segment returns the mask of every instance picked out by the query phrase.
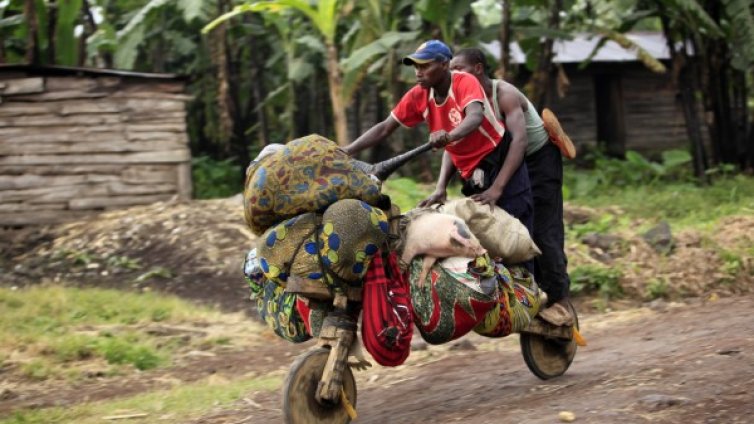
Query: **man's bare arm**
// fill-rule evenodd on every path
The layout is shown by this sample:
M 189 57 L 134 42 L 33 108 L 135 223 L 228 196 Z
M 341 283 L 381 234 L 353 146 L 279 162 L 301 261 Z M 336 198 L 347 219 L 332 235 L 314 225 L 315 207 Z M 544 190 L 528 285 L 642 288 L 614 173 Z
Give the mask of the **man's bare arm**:
M 440 173 L 437 182 L 435 191 L 427 198 L 422 201 L 417 205 L 420 207 L 427 207 L 437 203 L 444 203 L 447 199 L 447 187 L 456 169 L 448 152 L 444 150 L 443 154 Z
M 500 83 L 498 95 L 500 109 L 506 118 L 505 122 L 506 130 L 511 132 L 512 139 L 510 148 L 501 169 L 492 185 L 485 191 L 471 197 L 480 203 L 494 205 L 499 200 L 512 176 L 520 166 L 524 158 L 526 147 L 528 142 L 525 118 L 522 110 L 520 98 L 521 94 L 512 86 Z
M 483 107 L 481 103 L 477 102 L 469 103 L 464 110 L 465 116 L 459 125 L 450 132 L 440 130 L 430 134 L 430 143 L 436 148 L 445 146 L 450 143 L 460 139 L 466 136 L 479 127 L 483 119 Z
M 373 126 L 353 142 L 343 148 L 344 151 L 351 156 L 353 156 L 363 150 L 372 147 L 381 142 L 394 132 L 400 124 L 390 115 L 383 121 Z
M 466 116 L 458 126 L 449 133 L 450 141 L 455 141 L 463 138 L 479 127 L 483 120 L 483 107 L 481 103 L 477 102 L 469 103 L 464 110 Z

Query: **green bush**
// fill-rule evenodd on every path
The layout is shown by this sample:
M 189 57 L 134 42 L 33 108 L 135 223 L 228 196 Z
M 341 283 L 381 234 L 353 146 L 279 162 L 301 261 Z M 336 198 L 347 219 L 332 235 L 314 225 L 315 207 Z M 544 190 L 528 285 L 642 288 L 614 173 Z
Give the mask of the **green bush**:
M 619 297 L 624 293 L 619 281 L 623 273 L 618 269 L 592 265 L 578 266 L 569 272 L 571 283 L 570 291 L 575 295 L 582 294 L 598 293 L 603 297 L 608 299 Z
M 646 297 L 652 300 L 659 298 L 664 298 L 668 296 L 669 292 L 669 285 L 666 277 L 662 277 L 658 278 L 653 278 L 648 281 L 646 288 Z
M 242 178 L 241 169 L 233 161 L 233 159 L 219 160 L 215 160 L 207 156 L 200 156 L 192 160 L 192 173 L 194 189 L 194 197 L 198 199 L 204 199 L 228 197 L 233 195 L 242 191 Z
M 654 162 L 647 159 L 637 152 L 628 150 L 625 155 L 625 159 L 619 159 L 608 157 L 599 152 L 591 152 L 586 155 L 586 160 L 593 162 L 594 170 L 588 174 L 579 174 L 578 178 L 574 178 L 573 173 L 566 172 L 564 184 L 564 195 L 567 199 L 572 196 L 581 197 L 612 187 L 629 187 L 655 185 L 661 182 L 688 182 L 692 181 L 691 155 L 685 150 L 670 150 L 662 152 L 662 162 Z
M 51 346 L 55 356 L 59 361 L 68 362 L 82 360 L 92 357 L 96 348 L 97 338 L 78 335 L 69 335 L 69 336 L 57 339 Z

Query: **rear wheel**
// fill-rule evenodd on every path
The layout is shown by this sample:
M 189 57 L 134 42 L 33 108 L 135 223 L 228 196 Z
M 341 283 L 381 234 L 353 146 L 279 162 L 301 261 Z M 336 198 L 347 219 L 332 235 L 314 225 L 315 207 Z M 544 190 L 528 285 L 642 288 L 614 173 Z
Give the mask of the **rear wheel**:
M 339 399 L 333 402 L 318 402 L 316 392 L 330 352 L 328 348 L 319 348 L 302 354 L 294 361 L 283 385 L 283 410 L 286 424 L 330 423 L 337 424 L 350 422 L 350 418 L 344 406 Z M 349 402 L 355 407 L 356 403 L 356 385 L 350 367 L 346 366 L 342 373 L 343 389 Z
M 529 333 L 522 333 L 520 336 L 520 343 L 523 356 L 526 364 L 532 373 L 541 379 L 546 380 L 559 376 L 565 373 L 574 359 L 577 348 L 576 342 L 573 338 L 569 340 L 545 336 Z M 576 310 L 569 301 L 568 307 L 574 318 L 574 325 L 577 330 L 579 328 Z

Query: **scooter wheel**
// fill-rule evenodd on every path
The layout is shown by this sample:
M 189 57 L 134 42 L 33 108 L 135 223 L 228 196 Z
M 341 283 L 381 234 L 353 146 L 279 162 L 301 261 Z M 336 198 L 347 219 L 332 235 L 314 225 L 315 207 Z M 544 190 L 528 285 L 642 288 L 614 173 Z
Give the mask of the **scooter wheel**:
M 285 424 L 331 423 L 335 424 L 350 423 L 350 418 L 344 406 L 339 399 L 334 402 L 321 402 L 317 400 L 316 395 L 317 388 L 330 352 L 328 348 L 320 348 L 306 352 L 299 356 L 292 365 L 283 385 L 283 408 Z M 355 407 L 356 403 L 356 386 L 354 377 L 350 367 L 346 366 L 342 373 L 343 387 L 349 402 Z
M 547 380 L 561 375 L 565 373 L 574 359 L 577 348 L 576 342 L 572 339 L 566 340 L 528 333 L 522 333 L 520 336 L 520 343 L 523 357 L 527 366 L 533 374 L 543 380 Z M 568 306 L 574 318 L 574 326 L 579 329 L 578 319 L 575 308 L 569 301 Z

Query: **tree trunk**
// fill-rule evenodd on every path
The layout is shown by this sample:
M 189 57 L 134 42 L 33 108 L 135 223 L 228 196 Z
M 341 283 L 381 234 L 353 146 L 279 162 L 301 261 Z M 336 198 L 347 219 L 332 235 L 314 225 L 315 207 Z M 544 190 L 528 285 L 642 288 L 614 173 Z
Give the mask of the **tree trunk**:
M 707 159 L 701 132 L 701 123 L 698 116 L 696 107 L 697 103 L 694 91 L 693 71 L 690 67 L 687 53 L 687 47 L 685 43 L 678 50 L 670 32 L 670 22 L 662 5 L 658 3 L 663 31 L 671 58 L 673 66 L 673 73 L 674 77 L 672 82 L 678 89 L 682 108 L 684 115 L 687 133 L 693 158 L 694 173 L 701 184 L 706 184 L 710 181 L 706 171 L 708 167 Z
M 748 161 L 748 165 L 745 169 L 750 173 L 754 172 L 754 125 L 749 125 L 747 139 L 746 144 L 746 148 Z
M 734 123 L 734 129 L 733 127 L 736 158 L 741 169 L 745 169 L 752 164 L 746 154 L 747 152 L 746 144 L 747 138 L 751 124 L 749 120 L 749 111 L 747 103 L 747 95 L 748 91 L 745 72 L 738 70 L 732 70 L 731 83 L 731 92 L 733 96 L 732 106 L 733 112 L 732 114 Z
M 48 8 L 48 20 L 46 29 L 48 42 L 47 44 L 46 59 L 47 64 L 56 64 L 56 36 L 55 38 L 57 19 L 57 4 L 54 0 L 50 0 Z
M 691 70 L 686 65 L 679 73 L 679 82 L 682 106 L 688 135 L 691 142 L 693 161 L 695 174 L 699 181 L 703 183 L 708 183 L 709 179 L 706 173 L 708 167 L 707 156 L 703 143 L 702 135 L 700 129 L 702 124 L 698 117 L 696 106 L 696 98 L 694 94 L 693 81 Z
M 344 99 L 342 97 L 342 77 L 338 62 L 338 55 L 336 45 L 328 43 L 327 48 L 327 70 L 329 89 L 332 106 L 334 124 L 337 143 L 341 146 L 346 146 L 349 142 L 347 130 L 347 117 L 345 111 Z
M 270 142 L 269 129 L 269 125 L 262 102 L 265 100 L 266 95 L 263 82 L 264 74 L 262 55 L 256 42 L 256 37 L 250 36 L 246 39 L 249 44 L 250 72 L 250 80 L 252 91 L 251 101 L 249 103 L 249 114 L 255 113 L 258 127 L 257 134 L 260 148 Z
M 229 150 L 229 140 L 231 136 L 233 127 L 232 116 L 230 108 L 228 73 L 227 54 L 225 40 L 226 28 L 227 22 L 220 25 L 211 34 L 212 60 L 216 69 L 216 75 L 218 87 L 217 92 L 218 120 L 218 133 L 215 139 L 223 146 L 222 150 L 228 152 Z
M 538 65 L 528 85 L 529 96 L 535 106 L 540 112 L 547 104 L 547 98 L 551 82 L 551 74 L 554 40 L 548 36 L 541 46 L 541 51 Z M 548 28 L 553 29 L 559 28 L 559 14 L 562 9 L 562 0 L 550 0 L 548 3 L 549 7 Z
M 27 34 L 25 59 L 28 64 L 36 65 L 40 63 L 38 36 L 38 25 L 36 13 L 35 2 L 34 0 L 25 0 L 24 5 L 24 13 L 27 23 Z
M 510 58 L 511 18 L 511 8 L 510 6 L 511 0 L 502 0 L 502 18 L 499 37 L 500 45 L 500 67 L 498 71 L 498 78 L 503 79 L 509 76 L 510 70 Z

